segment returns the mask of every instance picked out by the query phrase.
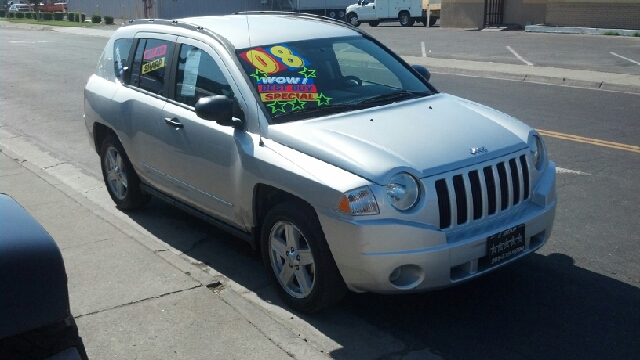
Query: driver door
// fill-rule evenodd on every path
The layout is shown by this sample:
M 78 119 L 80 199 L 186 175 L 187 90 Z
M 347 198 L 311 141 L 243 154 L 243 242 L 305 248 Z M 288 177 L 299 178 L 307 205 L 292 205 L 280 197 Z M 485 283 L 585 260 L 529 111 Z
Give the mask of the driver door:
M 178 38 L 176 52 L 177 56 L 173 71 L 174 77 L 173 81 L 172 98 L 164 108 L 164 117 L 165 121 L 162 139 L 165 145 L 166 162 L 170 165 L 172 178 L 177 186 L 175 196 L 187 203 L 217 217 L 232 220 L 236 185 L 235 169 L 239 164 L 238 150 L 235 137 L 237 130 L 231 127 L 218 125 L 216 122 L 203 120 L 196 115 L 194 106 L 200 98 L 213 95 L 224 95 L 233 98 L 237 90 L 222 60 L 210 46 L 192 39 Z

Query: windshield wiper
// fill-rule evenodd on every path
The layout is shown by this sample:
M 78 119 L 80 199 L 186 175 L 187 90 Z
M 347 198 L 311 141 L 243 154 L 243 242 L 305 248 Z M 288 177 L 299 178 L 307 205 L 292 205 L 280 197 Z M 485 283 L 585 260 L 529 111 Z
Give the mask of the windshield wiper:
M 431 94 L 427 92 L 404 90 L 399 90 L 393 92 L 379 95 L 356 102 L 351 104 L 367 104 L 383 102 L 389 102 L 387 101 L 413 97 L 423 97 Z
M 284 116 L 299 114 L 303 113 L 306 114 L 320 113 L 329 114 L 337 113 L 345 111 L 356 110 L 360 108 L 358 104 L 352 103 L 348 103 L 346 104 L 342 104 L 324 105 L 316 107 L 310 108 L 300 109 L 284 113 L 281 113 L 273 115 L 272 118 L 278 118 Z

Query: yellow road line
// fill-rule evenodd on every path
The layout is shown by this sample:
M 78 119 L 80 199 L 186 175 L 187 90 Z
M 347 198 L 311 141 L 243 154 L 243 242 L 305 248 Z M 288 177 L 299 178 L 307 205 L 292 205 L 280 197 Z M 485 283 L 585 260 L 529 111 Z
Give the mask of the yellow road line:
M 568 140 L 606 147 L 638 153 L 640 153 L 640 146 L 636 146 L 619 143 L 615 142 L 611 142 L 598 139 L 588 138 L 575 135 L 566 134 L 557 132 L 537 129 L 537 130 L 541 135 L 561 139 Z

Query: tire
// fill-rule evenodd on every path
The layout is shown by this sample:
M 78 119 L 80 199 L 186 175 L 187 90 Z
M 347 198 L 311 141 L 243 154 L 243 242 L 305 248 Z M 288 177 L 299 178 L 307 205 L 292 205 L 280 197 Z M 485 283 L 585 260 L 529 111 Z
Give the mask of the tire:
M 380 23 L 380 21 L 371 21 L 370 23 L 369 21 L 369 26 L 373 27 L 377 27 Z
M 353 13 L 347 15 L 347 19 L 349 24 L 355 27 L 359 27 L 360 26 L 360 22 L 358 18 L 357 14 Z
M 142 193 L 140 186 L 140 180 L 132 166 L 118 138 L 113 134 L 106 137 L 101 146 L 100 153 L 101 165 L 104 181 L 110 196 L 120 210 L 136 210 L 146 205 L 150 201 L 150 196 Z
M 0 359 L 25 359 L 23 360 L 35 359 L 40 360 L 49 358 L 71 348 L 75 347 L 82 360 L 88 359 L 82 339 L 79 335 L 74 319 L 70 316 L 69 318 L 43 327 L 13 336 L 8 338 L 0 339 Z
M 279 296 L 289 307 L 301 313 L 310 314 L 328 307 L 340 301 L 346 293 L 347 289 L 336 265 L 325 238 L 320 224 L 314 211 L 306 204 L 289 202 L 276 205 L 267 214 L 264 219 L 261 231 L 261 252 L 268 275 Z
M 429 20 L 429 27 L 433 27 L 439 18 L 435 17 L 430 17 Z
M 404 11 L 399 14 L 399 19 L 401 26 L 406 27 L 412 27 L 415 21 L 410 15 L 408 12 L 404 12 Z

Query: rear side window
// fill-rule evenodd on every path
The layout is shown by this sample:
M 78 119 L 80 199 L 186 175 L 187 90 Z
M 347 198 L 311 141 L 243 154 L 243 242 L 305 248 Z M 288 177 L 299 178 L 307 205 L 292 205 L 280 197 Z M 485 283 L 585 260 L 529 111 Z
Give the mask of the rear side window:
M 169 41 L 154 39 L 140 39 L 135 54 L 132 66 L 131 85 L 136 86 L 144 90 L 160 95 L 165 96 L 164 89 L 167 62 L 172 50 L 173 43 Z
M 190 45 L 182 44 L 177 66 L 175 96 L 175 100 L 193 107 L 200 98 L 213 95 L 225 95 L 231 98 L 233 96 L 228 83 L 217 63 L 206 51 Z
M 124 68 L 128 63 L 128 59 L 131 49 L 133 42 L 133 38 L 123 38 L 115 41 L 114 46 L 114 52 L 113 56 L 114 64 L 114 71 L 116 79 L 123 83 L 123 78 Z

